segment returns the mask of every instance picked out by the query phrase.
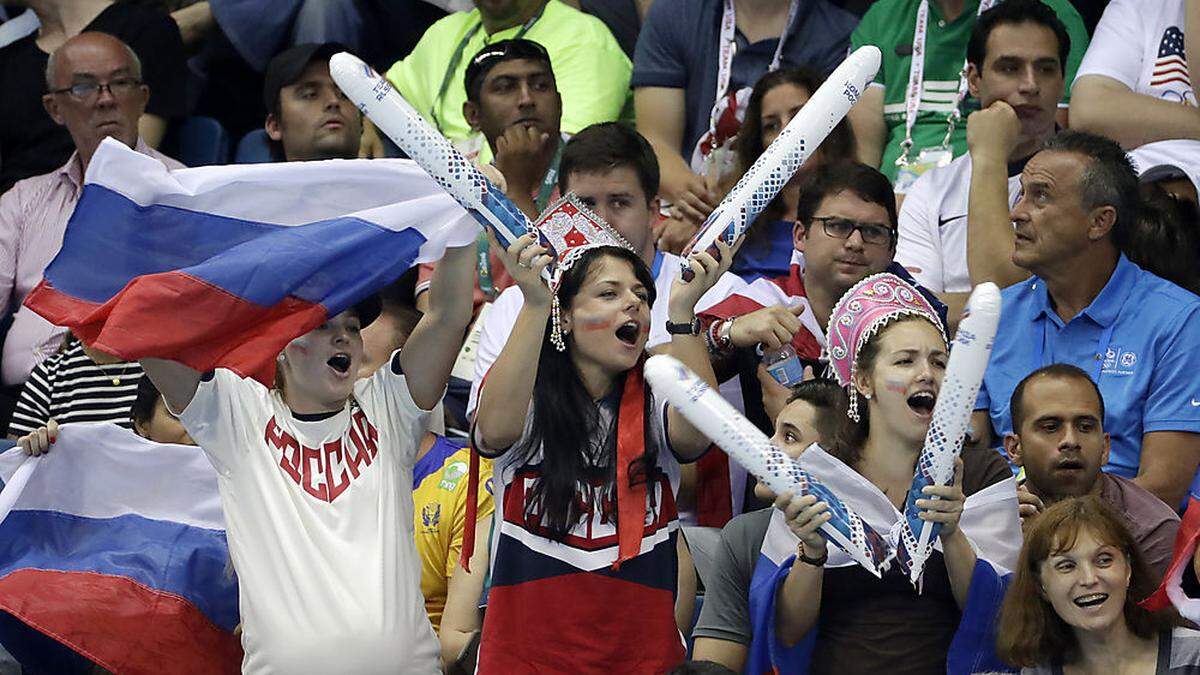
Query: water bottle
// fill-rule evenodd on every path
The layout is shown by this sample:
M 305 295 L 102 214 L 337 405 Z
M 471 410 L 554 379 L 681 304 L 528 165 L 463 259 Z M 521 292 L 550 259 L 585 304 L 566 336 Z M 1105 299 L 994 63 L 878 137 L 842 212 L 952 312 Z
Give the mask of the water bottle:
M 804 367 L 796 352 L 790 344 L 786 344 L 779 348 L 773 349 L 763 349 L 762 362 L 771 376 L 783 386 L 790 387 L 797 385 L 802 381 Z

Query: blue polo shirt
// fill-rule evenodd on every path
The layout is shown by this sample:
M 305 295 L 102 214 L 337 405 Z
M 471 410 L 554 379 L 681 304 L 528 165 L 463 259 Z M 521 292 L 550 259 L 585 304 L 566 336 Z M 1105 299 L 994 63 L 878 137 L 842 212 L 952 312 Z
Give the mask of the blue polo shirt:
M 1130 479 L 1138 473 L 1142 435 L 1158 431 L 1200 432 L 1200 297 L 1144 270 L 1122 255 L 1108 283 L 1086 309 L 1065 324 L 1052 308 L 1044 280 L 1034 277 L 1003 290 L 1001 321 L 976 408 L 988 410 L 997 434 L 1011 433 L 1010 398 L 1019 381 L 1035 369 L 1054 363 L 1068 363 L 1080 367 L 1097 381 L 1105 402 L 1105 431 L 1111 434 L 1111 453 L 1106 470 Z

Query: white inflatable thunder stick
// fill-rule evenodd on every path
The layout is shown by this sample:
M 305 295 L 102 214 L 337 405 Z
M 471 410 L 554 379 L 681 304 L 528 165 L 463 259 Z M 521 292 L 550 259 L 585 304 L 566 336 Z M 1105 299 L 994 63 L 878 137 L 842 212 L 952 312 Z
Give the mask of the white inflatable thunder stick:
M 918 460 L 912 484 L 906 498 L 904 517 L 898 520 L 891 535 L 901 569 L 907 569 L 914 585 L 918 583 L 941 525 L 920 520 L 915 501 L 926 497 L 921 490 L 928 485 L 947 485 L 954 480 L 955 460 L 959 457 L 992 348 L 1001 312 L 1001 295 L 997 286 L 989 282 L 976 286 L 970 297 L 953 342 L 945 374 L 938 393 L 924 445 Z
M 644 366 L 644 375 L 656 394 L 663 397 L 691 423 L 777 494 L 792 493 L 796 496 L 812 494 L 828 504 L 832 519 L 821 526 L 820 532 L 829 541 L 843 550 L 863 567 L 877 576 L 881 574 L 880 568 L 890 557 L 891 550 L 886 538 L 872 529 L 858 515 L 849 510 L 839 498 L 806 472 L 794 461 L 771 443 L 769 439 L 724 399 L 678 360 L 665 354 L 649 357 Z
M 342 52 L 332 56 L 329 63 L 330 75 L 346 96 L 483 226 L 490 229 L 504 246 L 508 247 L 518 238 L 533 229 L 525 214 L 517 207 L 444 137 L 424 120 L 388 81 L 355 56 Z
M 880 67 L 881 53 L 877 47 L 868 45 L 855 50 L 835 69 L 773 142 L 766 149 L 709 216 L 685 249 L 685 253 L 707 250 L 714 253 L 718 237 L 724 236 L 726 243 L 731 245 L 742 237 L 751 224 L 838 123 L 843 119 L 865 90 Z M 682 261 L 684 278 L 689 281 L 692 275 L 687 254 Z

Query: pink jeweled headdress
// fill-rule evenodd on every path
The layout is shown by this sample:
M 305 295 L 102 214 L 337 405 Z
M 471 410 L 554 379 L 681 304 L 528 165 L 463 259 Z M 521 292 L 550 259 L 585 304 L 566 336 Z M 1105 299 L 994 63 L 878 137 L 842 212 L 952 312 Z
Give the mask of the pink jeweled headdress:
M 568 193 L 546 209 L 535 223 L 542 245 L 552 249 L 557 256 L 551 277 L 550 287 L 553 294 L 551 342 L 559 352 L 566 350 L 566 344 L 561 331 L 560 308 L 558 292 L 562 277 L 582 256 L 586 251 L 602 246 L 616 246 L 632 251 L 634 247 L 601 218 L 581 203 L 574 193 Z
M 932 305 L 912 286 L 892 273 L 882 273 L 867 277 L 850 288 L 835 305 L 830 318 L 827 339 L 829 357 L 836 379 L 840 385 L 852 388 L 859 351 L 868 340 L 893 320 L 908 315 L 922 316 L 938 327 L 944 341 L 947 337 Z M 850 417 L 858 422 L 857 397 L 851 390 L 850 403 Z

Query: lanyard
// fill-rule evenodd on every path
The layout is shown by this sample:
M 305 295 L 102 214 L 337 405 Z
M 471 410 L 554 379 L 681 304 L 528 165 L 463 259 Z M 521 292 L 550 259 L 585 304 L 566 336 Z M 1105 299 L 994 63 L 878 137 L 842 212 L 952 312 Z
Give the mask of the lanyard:
M 481 231 L 476 240 L 477 267 L 479 287 L 488 300 L 494 300 L 496 296 L 496 291 L 491 271 L 489 251 L 489 243 L 486 231 Z M 559 142 L 555 154 L 539 187 L 539 191 L 535 198 L 535 203 L 539 211 L 544 210 L 548 204 L 556 186 L 559 166 L 563 150 L 565 144 L 560 136 Z
M 469 43 L 482 27 L 482 18 L 480 22 L 471 27 L 459 43 L 452 55 L 430 112 L 430 116 L 439 132 L 444 132 L 437 112 L 440 108 L 456 71 L 461 62 L 464 51 Z M 530 19 L 525 22 L 517 33 L 512 39 L 521 39 L 541 17 L 548 3 L 547 1 Z
M 905 137 L 901 145 L 901 153 L 895 162 L 898 167 L 908 163 L 908 155 L 913 145 L 912 132 L 917 119 L 923 85 L 925 55 L 927 42 L 929 7 L 929 0 L 921 0 L 918 8 L 914 32 L 908 85 L 905 96 Z M 966 75 L 967 65 L 965 59 L 963 66 L 959 73 L 957 93 L 952 110 L 947 119 L 948 128 L 941 147 L 948 148 L 954 130 L 961 116 L 959 110 L 968 89 Z M 977 17 L 995 4 L 996 0 L 980 0 L 977 11 Z
M 724 8 L 722 17 L 719 41 L 718 64 L 715 95 L 716 101 L 710 114 L 710 130 L 715 130 L 717 125 L 718 106 L 716 105 L 728 92 L 732 71 L 732 63 L 736 50 L 736 12 L 733 0 L 724 0 Z M 789 9 L 784 30 L 779 39 L 776 50 L 767 72 L 773 72 L 781 66 L 785 44 L 799 8 L 800 0 L 792 0 Z
M 539 187 L 538 193 L 535 198 L 535 204 L 539 212 L 545 210 L 556 187 L 560 164 L 564 146 L 565 144 L 560 136 L 555 153 Z

